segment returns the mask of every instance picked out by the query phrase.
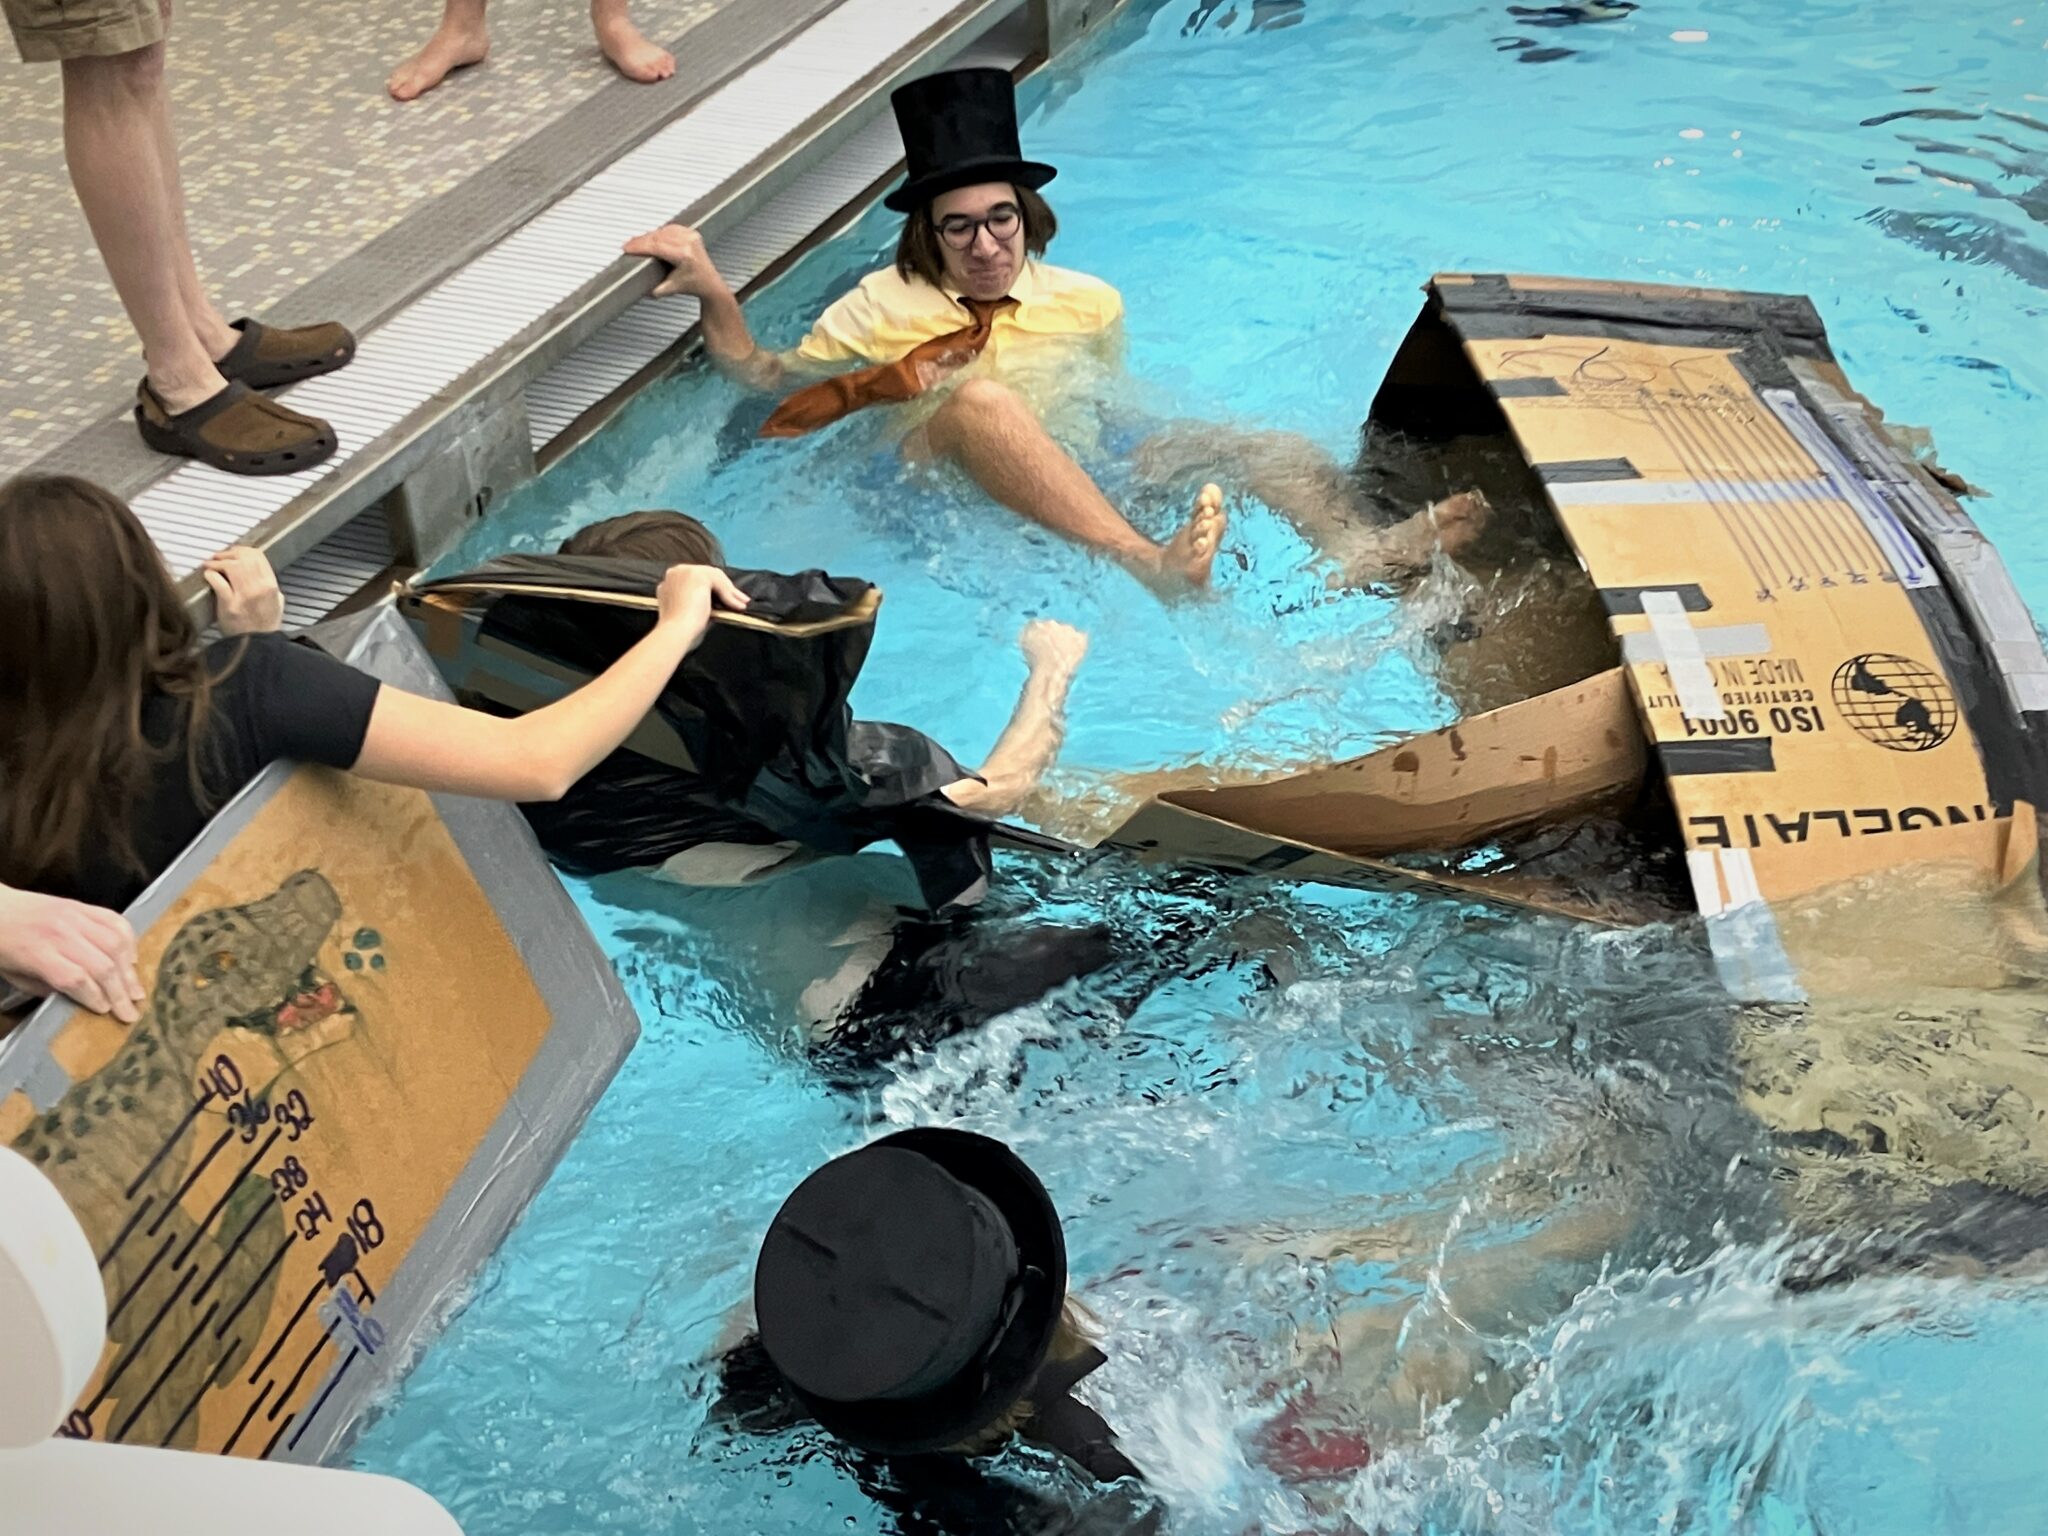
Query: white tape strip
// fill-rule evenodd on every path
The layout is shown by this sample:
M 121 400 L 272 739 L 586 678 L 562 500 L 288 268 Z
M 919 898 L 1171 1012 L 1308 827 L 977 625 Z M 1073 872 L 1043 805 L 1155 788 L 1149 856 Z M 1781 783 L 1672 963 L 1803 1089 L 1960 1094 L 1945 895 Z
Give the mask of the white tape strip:
M 1771 654 L 1772 647 L 1768 631 L 1762 623 L 1691 628 L 1702 655 L 1707 658 Z M 1656 630 L 1627 633 L 1620 638 L 1623 661 L 1630 664 L 1667 661 Z
M 1682 713 L 1687 719 L 1720 721 L 1726 714 L 1705 658 L 1705 651 L 1690 622 L 1680 595 L 1672 590 L 1651 590 L 1641 593 L 1642 610 L 1650 622 L 1651 632 L 1677 695 Z
M 1838 494 L 1826 480 L 1754 481 L 1636 480 L 1548 483 L 1543 491 L 1558 507 L 1607 505 L 1758 504 L 1776 501 L 1835 500 Z
M 1912 590 L 1939 585 L 1939 577 L 1896 512 L 1883 500 L 1791 390 L 1769 389 L 1762 391 L 1766 403 L 1825 474 L 1835 496 L 1851 505 L 1885 554 L 1903 585 Z
M 1881 493 L 1899 507 L 1906 521 L 1932 544 L 1945 563 L 1952 589 L 1973 618 L 1998 670 L 2012 707 L 2023 712 L 2048 711 L 2048 656 L 2032 618 L 2004 562 L 1961 508 L 1941 500 L 1923 482 L 1917 469 L 1906 467 L 1898 450 L 1876 432 L 1857 405 L 1843 402 L 1828 405 L 1828 415 L 1849 436 L 1854 456 Z
M 1717 850 L 1721 873 L 1728 893 L 1726 910 L 1733 911 L 1752 904 L 1760 904 L 1763 900 L 1749 849 L 1725 848 Z
M 1696 905 L 1702 916 L 1710 919 L 1719 916 L 1726 910 L 1727 904 L 1720 881 L 1719 866 L 1715 849 L 1691 849 L 1685 854 L 1694 890 Z
M 1806 1000 L 1788 955 L 1771 906 L 1762 898 L 1748 849 L 1694 850 L 1689 856 L 1697 890 L 1711 891 L 1711 899 L 1719 903 L 1718 910 L 1710 910 L 1707 896 L 1700 897 L 1718 973 L 1730 994 L 1743 1001 L 1794 1003 Z

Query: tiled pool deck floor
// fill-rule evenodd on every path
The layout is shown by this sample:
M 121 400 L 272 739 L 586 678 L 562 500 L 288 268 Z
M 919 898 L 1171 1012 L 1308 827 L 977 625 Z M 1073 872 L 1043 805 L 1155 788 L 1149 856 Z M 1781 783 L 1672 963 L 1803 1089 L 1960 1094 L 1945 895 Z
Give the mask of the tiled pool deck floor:
M 170 37 L 169 76 L 192 234 L 202 272 L 228 316 L 278 310 L 296 320 L 307 306 L 336 305 L 353 324 L 385 311 L 462 258 L 451 249 L 446 266 L 361 260 L 365 246 L 527 146 L 565 119 L 658 122 L 721 78 L 796 9 L 780 0 L 634 0 L 642 30 L 677 53 L 678 77 L 653 87 L 623 82 L 598 52 L 581 0 L 491 0 L 492 54 L 423 99 L 400 105 L 383 88 L 388 72 L 426 39 L 438 15 L 438 0 L 355 0 L 333 5 L 294 0 L 181 0 Z M 119 447 L 104 424 L 127 406 L 141 369 L 139 348 L 92 243 L 63 165 L 58 67 L 21 65 L 6 41 L 0 51 L 0 479 L 75 440 Z M 617 111 L 592 113 L 593 97 L 615 96 Z M 332 279 L 349 257 L 358 257 L 346 285 Z

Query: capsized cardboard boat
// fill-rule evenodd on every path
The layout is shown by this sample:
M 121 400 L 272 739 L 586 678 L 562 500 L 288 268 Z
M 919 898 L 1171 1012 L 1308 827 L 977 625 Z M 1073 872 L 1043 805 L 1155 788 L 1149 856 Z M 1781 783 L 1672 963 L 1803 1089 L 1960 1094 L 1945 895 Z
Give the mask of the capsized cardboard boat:
M 1726 987 L 1742 1000 L 1793 1001 L 1840 985 L 1822 940 L 1789 933 L 1780 915 L 1860 883 L 1940 870 L 1945 894 L 2038 893 L 2036 812 L 2048 787 L 2048 655 L 2004 564 L 1955 499 L 1963 484 L 1910 454 L 1839 369 L 1813 305 L 1788 296 L 1514 276 L 1439 275 L 1376 397 L 1365 432 L 1367 475 L 1378 444 L 1426 445 L 1492 437 L 1510 442 L 1597 591 L 1614 641 L 1612 670 L 1351 762 L 1261 784 L 1161 794 L 1109 839 L 1146 856 L 1369 886 L 1419 886 L 1587 917 L 1625 920 L 1627 907 L 1454 869 L 1420 873 L 1391 860 L 1408 849 L 1469 847 L 1503 831 L 1631 798 L 1652 768 Z
M 106 1292 L 107 1346 L 61 1433 L 73 1438 L 315 1463 L 345 1443 L 372 1397 L 387 1391 L 540 1186 L 636 1039 L 638 1022 L 611 969 L 514 807 L 385 787 L 322 769 L 278 764 L 240 794 L 130 910 L 152 992 L 143 1020 L 132 1029 L 64 1004 L 45 1005 L 0 1045 L 0 1145 L 11 1145 L 53 1181 L 90 1237 Z M 408 627 L 387 605 L 316 632 L 328 649 L 387 681 L 443 698 L 447 691 Z

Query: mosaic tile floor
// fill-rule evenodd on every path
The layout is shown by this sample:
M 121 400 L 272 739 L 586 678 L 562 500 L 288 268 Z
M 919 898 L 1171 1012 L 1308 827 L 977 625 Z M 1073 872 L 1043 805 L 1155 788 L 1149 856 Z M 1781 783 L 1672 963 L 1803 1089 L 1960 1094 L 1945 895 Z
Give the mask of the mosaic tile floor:
M 227 315 L 262 310 L 617 79 L 593 42 L 586 7 L 575 0 L 491 0 L 491 57 L 419 101 L 399 105 L 383 89 L 389 70 L 424 42 L 438 14 L 438 0 L 351 0 L 344 6 L 297 0 L 183 0 L 170 38 L 169 71 L 191 229 L 203 273 Z M 9 40 L 0 38 L 0 478 L 118 408 L 140 369 L 139 347 L 105 275 L 70 187 L 63 161 L 58 67 L 18 63 Z M 634 14 L 648 36 L 686 51 L 688 30 L 734 0 L 635 0 Z

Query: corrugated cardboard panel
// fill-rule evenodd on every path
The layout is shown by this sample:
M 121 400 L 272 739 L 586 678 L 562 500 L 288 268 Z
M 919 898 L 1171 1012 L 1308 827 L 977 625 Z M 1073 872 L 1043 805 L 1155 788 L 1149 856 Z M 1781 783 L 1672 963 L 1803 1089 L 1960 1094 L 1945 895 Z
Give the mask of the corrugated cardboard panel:
M 1167 862 L 1370 890 L 1422 892 L 1489 904 L 1539 911 L 1572 919 L 1619 925 L 1631 920 L 1618 903 L 1612 907 L 1551 889 L 1544 882 L 1507 875 L 1467 875 L 1419 870 L 1279 838 L 1157 799 L 1141 807 L 1105 844 L 1133 853 L 1148 862 Z
M 1356 759 L 1256 784 L 1165 793 L 1143 805 L 1107 842 L 1147 858 L 1375 889 L 1418 889 L 1604 923 L 1628 921 L 1626 902 L 1584 898 L 1539 878 L 1424 870 L 1386 862 L 1386 855 L 1412 850 L 1455 851 L 1512 828 L 1582 814 L 1631 794 L 1641 782 L 1647 755 L 1622 669 L 1614 669 L 1575 685 L 1409 739 Z
M 1766 403 L 1734 361 L 1737 349 L 1661 345 L 1627 338 L 1567 336 L 1469 341 L 1467 351 L 1488 384 L 1542 377 L 1558 387 L 1540 394 L 1497 389 L 1503 410 L 1582 560 L 1607 600 L 1651 738 L 1658 747 L 1688 849 L 1749 849 L 1762 897 L 1769 902 L 1817 889 L 1872 865 L 1920 859 L 1927 831 L 1997 819 L 1977 742 L 1905 585 L 1926 574 L 1856 502 Z M 2003 862 L 2001 839 L 1977 842 L 1992 876 Z
M 1252 785 L 1167 793 L 1163 801 L 1271 837 L 1363 858 L 1422 849 L 1448 850 L 1471 846 L 1501 831 L 1607 802 L 1638 787 L 1648 757 L 1622 669 L 1612 669 L 1582 683 L 1401 742 L 1371 754 L 1306 773 Z

